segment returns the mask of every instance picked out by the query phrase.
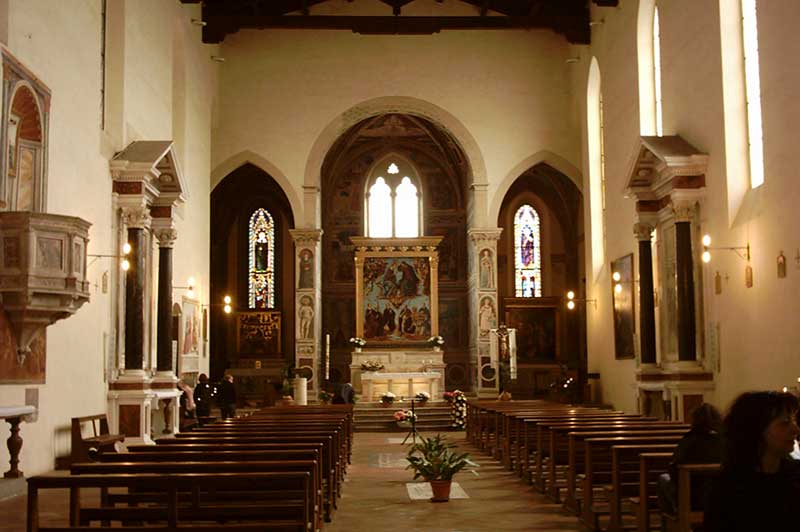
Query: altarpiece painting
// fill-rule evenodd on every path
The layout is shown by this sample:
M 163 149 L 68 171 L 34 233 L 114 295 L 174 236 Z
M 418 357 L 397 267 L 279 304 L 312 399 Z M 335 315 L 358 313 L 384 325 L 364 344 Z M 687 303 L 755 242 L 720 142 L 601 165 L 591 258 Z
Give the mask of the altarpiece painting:
M 613 303 L 615 353 L 616 359 L 626 359 L 635 357 L 634 335 L 635 331 L 633 287 L 633 255 L 629 254 L 615 260 L 611 263 L 611 270 L 614 277 L 612 293 Z
M 560 352 L 560 309 L 557 301 L 547 298 L 508 298 L 505 302 L 505 321 L 508 328 L 516 329 L 517 343 L 517 355 L 519 363 L 551 363 L 559 360 Z
M 429 237 L 398 239 L 377 239 L 353 237 L 352 241 L 356 246 L 356 334 L 372 344 L 387 346 L 392 344 L 403 345 L 423 343 L 431 337 L 439 334 L 438 317 L 438 255 L 436 248 L 442 237 Z

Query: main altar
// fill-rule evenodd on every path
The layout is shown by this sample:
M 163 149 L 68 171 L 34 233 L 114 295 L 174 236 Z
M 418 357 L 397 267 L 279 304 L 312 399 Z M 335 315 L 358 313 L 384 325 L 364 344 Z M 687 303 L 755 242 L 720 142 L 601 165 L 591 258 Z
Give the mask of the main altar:
M 362 237 L 350 237 L 355 246 L 356 290 L 356 335 L 366 341 L 366 346 L 354 350 L 350 367 L 352 385 L 365 401 L 377 400 L 383 392 L 390 391 L 399 396 L 412 396 L 421 391 L 427 391 L 433 400 L 439 399 L 439 393 L 445 389 L 445 366 L 442 350 L 429 341 L 439 336 L 438 279 L 438 247 L 442 237 L 431 237 L 378 239 Z M 383 372 L 362 372 L 362 364 L 369 361 L 383 366 Z

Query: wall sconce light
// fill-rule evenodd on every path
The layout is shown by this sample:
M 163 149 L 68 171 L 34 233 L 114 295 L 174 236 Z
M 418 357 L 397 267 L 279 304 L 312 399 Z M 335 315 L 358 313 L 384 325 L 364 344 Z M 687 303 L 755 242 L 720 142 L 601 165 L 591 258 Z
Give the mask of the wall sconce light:
M 217 62 L 222 63 L 226 61 L 225 57 L 215 55 L 211 55 L 210 58 L 213 61 Z
M 187 290 L 187 295 L 190 299 L 194 297 L 194 290 L 196 285 L 194 276 L 187 279 L 187 286 L 173 286 L 173 289 L 180 289 Z
M 711 236 L 707 234 L 702 237 L 703 251 L 701 258 L 704 263 L 709 263 L 712 257 L 710 252 L 713 250 L 723 250 L 734 251 L 736 254 L 747 262 L 745 270 L 745 285 L 749 288 L 753 286 L 753 271 L 750 262 L 751 257 L 750 252 L 750 245 L 748 241 L 745 246 L 725 247 L 711 247 Z
M 575 310 L 577 302 L 591 302 L 596 309 L 597 303 L 597 299 L 588 299 L 576 298 L 574 291 L 569 290 L 566 295 L 567 301 L 566 305 L 568 310 Z
M 232 311 L 232 305 L 231 307 L 232 300 L 230 296 L 229 295 L 225 295 L 223 299 L 224 303 L 223 310 L 226 314 L 230 314 Z
M 94 260 L 89 261 L 89 265 L 93 264 L 98 258 L 116 258 L 120 259 L 120 266 L 123 271 L 126 271 L 130 269 L 130 263 L 126 256 L 131 252 L 131 245 L 127 242 L 125 242 L 122 247 L 122 250 L 120 254 L 88 254 L 86 255 Z
M 207 25 L 207 22 L 199 19 L 192 18 L 190 22 L 194 25 L 203 27 Z

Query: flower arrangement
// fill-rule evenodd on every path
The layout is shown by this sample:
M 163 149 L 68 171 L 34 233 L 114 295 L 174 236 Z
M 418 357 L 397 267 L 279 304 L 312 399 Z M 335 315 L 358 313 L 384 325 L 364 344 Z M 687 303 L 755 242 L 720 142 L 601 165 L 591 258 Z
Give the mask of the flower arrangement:
M 444 397 L 450 404 L 451 413 L 450 414 L 451 424 L 452 428 L 461 429 L 465 428 L 466 424 L 467 402 L 465 394 L 461 390 L 456 390 L 452 392 L 445 392 Z
M 417 421 L 417 414 L 409 410 L 398 410 L 393 414 L 395 421 L 400 422 L 408 422 Z
M 380 400 L 381 404 L 392 404 L 396 398 L 395 394 L 390 391 L 389 391 L 382 393 Z
M 362 338 L 358 337 L 351 337 L 348 342 L 352 344 L 356 347 L 360 348 L 365 346 L 367 341 Z
M 333 398 L 333 394 L 330 393 L 324 390 L 321 390 L 318 395 L 318 398 L 320 402 L 325 403 L 329 403 L 331 402 Z
M 443 337 L 438 335 L 437 336 L 433 336 L 428 339 L 427 342 L 430 345 L 436 347 L 440 347 L 445 344 Z
M 361 363 L 361 371 L 379 371 L 383 369 L 384 365 L 378 361 L 368 360 Z
M 429 393 L 425 391 L 419 391 L 415 396 L 415 400 L 421 403 L 427 402 L 431 397 Z

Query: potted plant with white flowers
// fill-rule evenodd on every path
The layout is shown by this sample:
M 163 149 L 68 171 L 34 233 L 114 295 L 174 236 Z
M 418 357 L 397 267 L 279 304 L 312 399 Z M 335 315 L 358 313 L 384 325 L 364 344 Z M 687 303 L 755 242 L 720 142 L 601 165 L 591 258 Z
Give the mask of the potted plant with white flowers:
M 387 391 L 382 394 L 380 398 L 380 402 L 382 406 L 389 406 L 393 404 L 396 397 L 396 395 L 390 391 Z
M 459 453 L 455 451 L 455 444 L 448 442 L 440 433 L 430 438 L 421 437 L 420 442 L 412 445 L 406 458 L 409 464 L 406 468 L 414 471 L 414 479 L 422 478 L 431 484 L 431 488 L 433 493 L 432 502 L 445 502 L 449 500 L 450 489 L 453 476 L 468 466 L 476 469 L 479 465 L 471 461 L 468 453 Z M 473 469 L 473 474 L 477 474 Z

